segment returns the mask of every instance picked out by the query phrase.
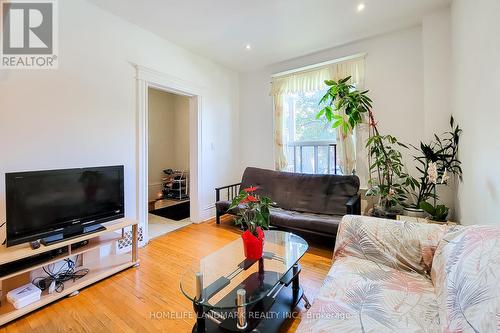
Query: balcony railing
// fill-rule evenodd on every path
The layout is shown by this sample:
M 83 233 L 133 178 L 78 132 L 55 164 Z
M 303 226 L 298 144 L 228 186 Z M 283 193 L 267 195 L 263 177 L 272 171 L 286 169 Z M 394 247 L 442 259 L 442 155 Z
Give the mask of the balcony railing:
M 287 145 L 288 149 L 287 152 L 288 166 L 287 170 L 292 172 L 316 174 L 341 174 L 337 164 L 337 156 L 336 143 L 328 141 L 310 141 L 308 142 L 289 142 Z

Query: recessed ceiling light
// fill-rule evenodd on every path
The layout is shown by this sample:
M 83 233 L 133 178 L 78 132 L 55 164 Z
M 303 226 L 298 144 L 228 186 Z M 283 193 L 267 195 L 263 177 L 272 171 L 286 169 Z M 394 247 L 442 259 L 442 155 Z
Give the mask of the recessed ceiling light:
M 251 45 L 249 44 L 248 43 L 245 47 L 246 50 L 251 50 Z
M 359 5 L 358 3 L 357 10 L 359 12 L 360 12 L 364 10 L 365 9 L 365 5 L 364 3 L 360 3 Z

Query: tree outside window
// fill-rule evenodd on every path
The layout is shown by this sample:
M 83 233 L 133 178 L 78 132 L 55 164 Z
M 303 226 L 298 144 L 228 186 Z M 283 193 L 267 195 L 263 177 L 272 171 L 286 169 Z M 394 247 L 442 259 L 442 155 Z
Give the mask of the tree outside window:
M 332 174 L 339 173 L 336 161 L 336 131 L 332 128 L 330 124 L 321 119 L 316 118 L 317 113 L 323 107 L 318 105 L 318 102 L 326 92 L 326 89 L 312 92 L 305 92 L 285 95 L 283 107 L 284 117 L 284 140 L 287 147 L 286 154 L 288 164 L 285 171 L 294 172 L 325 174 Z

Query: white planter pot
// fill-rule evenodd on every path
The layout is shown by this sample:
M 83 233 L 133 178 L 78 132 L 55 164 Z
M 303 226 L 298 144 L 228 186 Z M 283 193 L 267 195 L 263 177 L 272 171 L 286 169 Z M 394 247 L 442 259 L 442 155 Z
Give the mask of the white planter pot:
M 418 208 L 411 208 L 407 207 L 409 208 L 404 208 L 404 215 L 406 216 L 418 218 L 425 218 L 429 215 L 423 210 Z

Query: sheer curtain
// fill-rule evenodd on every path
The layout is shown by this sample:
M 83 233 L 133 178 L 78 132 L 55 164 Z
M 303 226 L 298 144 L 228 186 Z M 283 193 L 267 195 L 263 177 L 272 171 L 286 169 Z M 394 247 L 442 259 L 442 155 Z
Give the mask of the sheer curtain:
M 275 158 L 275 170 L 284 170 L 287 165 L 287 160 L 285 150 L 286 148 L 284 140 L 283 129 L 283 124 L 284 120 L 283 115 L 283 103 L 284 95 L 279 93 L 273 95 L 274 102 L 275 134 L 275 150 L 274 154 Z
M 353 174 L 357 173 L 357 160 L 356 139 L 358 130 L 355 129 L 355 133 L 350 133 L 346 135 L 340 128 L 337 128 L 337 151 L 339 158 L 339 164 L 343 174 Z M 364 90 L 364 58 L 339 63 L 331 66 L 329 66 L 330 76 L 332 80 L 337 81 L 346 77 L 351 76 L 349 83 L 354 84 L 358 90 Z M 344 111 L 341 115 L 346 116 Z
M 325 80 L 329 79 L 337 81 L 351 75 L 351 83 L 355 85 L 360 90 L 364 88 L 365 74 L 365 58 L 363 56 L 326 65 L 311 69 L 273 78 L 272 85 L 271 94 L 274 100 L 275 134 L 275 165 L 277 170 L 281 170 L 285 168 L 287 164 L 285 151 L 286 147 L 283 136 L 283 97 L 288 94 L 317 91 L 325 88 Z M 337 150 L 339 158 L 339 164 L 343 174 L 349 174 L 356 173 L 357 166 L 356 149 L 356 137 L 359 137 L 358 133 L 351 133 L 345 136 L 340 129 L 337 129 Z
M 274 104 L 274 120 L 275 134 L 274 138 L 275 154 L 275 166 L 276 170 L 284 170 L 288 163 L 286 156 L 286 142 L 284 142 L 284 138 L 283 127 L 284 129 L 283 107 L 284 95 L 302 92 L 307 92 L 316 91 L 324 87 L 324 81 L 330 78 L 329 68 L 321 68 L 308 71 L 295 73 L 285 76 L 274 78 L 272 82 L 272 86 L 271 95 L 273 96 Z

